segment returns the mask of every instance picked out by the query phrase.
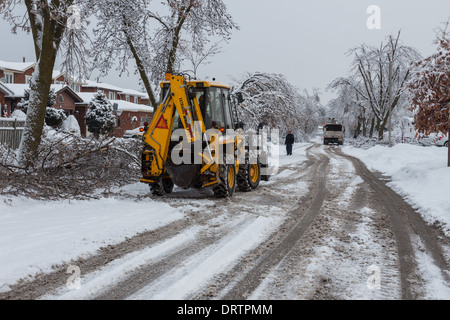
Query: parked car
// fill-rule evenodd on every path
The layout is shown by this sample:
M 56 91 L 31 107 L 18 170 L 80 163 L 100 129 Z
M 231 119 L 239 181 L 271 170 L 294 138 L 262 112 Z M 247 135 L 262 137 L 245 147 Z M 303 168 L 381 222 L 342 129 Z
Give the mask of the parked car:
M 132 130 L 126 130 L 124 134 L 123 138 L 136 138 L 138 139 L 142 137 L 143 135 L 144 127 L 142 126 L 137 128 L 136 128 Z
M 438 140 L 437 140 L 435 145 L 441 147 L 448 147 L 448 134 L 446 137 L 444 136 L 439 137 Z

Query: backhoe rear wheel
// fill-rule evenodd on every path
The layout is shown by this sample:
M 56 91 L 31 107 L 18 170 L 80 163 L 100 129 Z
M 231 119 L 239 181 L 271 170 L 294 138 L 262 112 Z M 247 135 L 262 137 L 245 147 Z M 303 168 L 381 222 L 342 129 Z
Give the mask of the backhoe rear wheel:
M 261 165 L 258 160 L 258 162 L 253 164 L 249 164 L 247 159 L 245 166 L 240 167 L 238 175 L 238 187 L 240 191 L 247 192 L 257 188 L 261 180 Z
M 234 193 L 236 186 L 236 167 L 234 163 L 230 164 L 224 163 L 219 165 L 219 178 L 220 182 L 213 188 L 214 195 L 219 198 L 224 198 L 231 197 Z

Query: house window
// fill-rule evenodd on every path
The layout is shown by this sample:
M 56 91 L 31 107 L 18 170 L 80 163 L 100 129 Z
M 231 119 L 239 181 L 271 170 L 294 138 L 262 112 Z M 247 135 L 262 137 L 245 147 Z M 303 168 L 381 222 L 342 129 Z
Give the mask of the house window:
M 14 83 L 14 75 L 13 73 L 9 73 L 5 72 L 5 83 Z
M 32 77 L 27 75 L 25 75 L 25 82 L 26 84 L 30 84 L 31 80 Z
M 113 92 L 109 92 L 109 100 L 115 100 L 115 93 Z
M 136 95 L 134 98 L 134 103 L 137 104 L 138 104 L 138 98 Z
M 128 95 L 126 95 L 126 101 L 129 102 L 130 102 L 130 96 Z
M 62 94 L 58 95 L 58 102 L 60 103 L 64 103 L 64 99 L 62 95 L 60 95 Z

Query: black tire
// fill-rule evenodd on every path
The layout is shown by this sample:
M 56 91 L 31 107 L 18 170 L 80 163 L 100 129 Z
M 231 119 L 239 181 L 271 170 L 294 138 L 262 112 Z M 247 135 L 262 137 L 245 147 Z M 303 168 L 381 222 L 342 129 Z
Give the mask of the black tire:
M 238 187 L 240 191 L 247 192 L 257 188 L 258 187 L 262 177 L 261 174 L 261 165 L 259 161 L 255 164 L 248 164 L 248 159 L 245 164 L 241 167 L 240 167 L 237 178 Z
M 162 181 L 163 189 L 166 194 L 170 194 L 173 191 L 174 185 L 173 181 L 169 178 L 163 178 Z
M 166 194 L 168 194 L 172 192 L 174 187 L 174 183 L 173 182 L 170 178 L 167 177 L 162 179 L 156 183 L 150 184 L 150 190 L 152 195 L 160 197 Z
M 443 144 L 445 145 L 443 146 L 448 147 L 448 141 Z
M 236 180 L 237 182 L 236 173 L 236 168 L 235 164 L 228 164 L 224 163 L 219 165 L 219 177 L 220 183 L 213 187 L 214 195 L 219 198 L 227 198 L 232 197 L 236 188 Z
M 159 197 L 164 195 L 164 189 L 161 181 L 156 183 L 150 184 L 150 190 L 152 195 L 157 196 Z

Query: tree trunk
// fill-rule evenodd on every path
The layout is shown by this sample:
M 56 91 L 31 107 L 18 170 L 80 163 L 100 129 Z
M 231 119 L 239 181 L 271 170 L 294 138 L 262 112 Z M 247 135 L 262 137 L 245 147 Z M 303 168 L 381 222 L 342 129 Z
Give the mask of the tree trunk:
M 42 51 L 41 56 L 36 64 L 35 72 L 30 84 L 30 96 L 27 115 L 26 123 L 20 147 L 20 164 L 28 168 L 32 164 L 37 152 L 41 139 L 45 120 L 45 116 L 52 78 L 52 74 L 56 56 L 56 52 L 53 48 L 53 44 L 44 44 Z
M 361 132 L 362 120 L 359 116 L 358 118 L 358 122 L 357 125 L 355 129 L 354 136 L 358 136 L 360 133 Z
M 45 116 L 52 78 L 52 74 L 57 54 L 67 23 L 67 18 L 55 19 L 54 14 L 59 8 L 51 7 L 42 4 L 37 4 L 29 0 L 25 1 L 32 31 L 36 57 L 36 67 L 30 85 L 30 95 L 26 122 L 19 150 L 19 164 L 27 168 L 32 166 L 40 144 L 45 120 Z M 68 6 L 74 1 L 67 1 Z
M 156 99 L 153 91 L 151 85 L 150 81 L 148 77 L 142 61 L 139 56 L 136 49 L 133 44 L 131 38 L 127 36 L 127 42 L 133 55 L 142 80 L 147 92 L 148 93 L 150 102 L 153 108 L 154 112 L 156 111 L 157 105 Z
M 375 126 L 375 118 L 372 118 L 371 122 L 371 126 L 369 134 L 369 137 L 372 138 L 373 136 L 373 134 Z
M 166 73 L 174 74 L 174 69 L 177 53 L 180 37 L 180 33 L 182 29 L 183 25 L 191 10 L 195 2 L 191 0 L 186 8 L 182 7 L 178 13 L 178 19 L 175 27 L 173 31 L 172 42 L 172 46 L 169 53 L 167 68 L 166 69 Z
M 378 140 L 381 141 L 384 139 L 384 122 L 379 119 L 377 119 L 377 123 L 376 127 L 378 135 Z
M 365 138 L 367 134 L 367 125 L 366 118 L 362 118 L 362 134 Z

